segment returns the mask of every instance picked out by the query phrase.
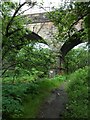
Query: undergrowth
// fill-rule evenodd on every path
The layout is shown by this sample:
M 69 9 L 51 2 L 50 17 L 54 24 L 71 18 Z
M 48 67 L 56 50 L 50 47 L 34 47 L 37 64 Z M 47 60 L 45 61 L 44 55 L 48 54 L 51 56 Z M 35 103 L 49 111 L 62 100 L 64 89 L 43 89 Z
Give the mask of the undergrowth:
M 11 118 L 36 118 L 41 105 L 42 105 L 45 99 L 50 95 L 50 91 L 60 86 L 61 83 L 65 80 L 66 80 L 66 76 L 57 76 L 53 78 L 49 79 L 49 78 L 34 80 L 30 80 L 28 76 L 28 78 L 24 76 L 25 79 L 22 79 L 21 77 L 20 81 L 16 80 L 16 82 L 12 83 L 10 79 L 11 78 L 8 78 L 8 82 L 4 81 L 3 83 L 3 87 L 2 92 L 3 98 L 2 102 L 3 102 L 2 106 L 3 118 L 5 120 Z M 67 83 L 68 83 L 66 87 L 68 95 L 69 101 L 67 105 L 66 106 L 66 110 L 64 116 L 64 118 L 79 118 L 83 119 L 84 118 L 88 118 L 88 67 L 85 67 L 85 68 L 77 70 L 77 71 L 68 76 L 67 77 Z
M 69 100 L 69 102 L 66 107 L 66 111 L 64 116 L 67 118 L 79 118 L 83 119 L 84 118 L 88 118 L 88 100 L 89 102 L 88 97 L 88 67 L 85 67 L 85 68 L 77 70 L 77 71 L 71 74 L 68 78 L 69 81 L 67 89 Z
M 65 81 L 65 77 L 63 76 L 58 76 L 54 78 L 49 79 L 47 78 L 46 78 L 42 80 L 40 80 L 42 79 L 33 81 L 27 80 L 22 81 L 24 80 L 17 81 L 13 83 L 9 79 L 8 77 L 8 82 L 3 81 L 2 96 L 2 105 L 3 119 L 16 118 L 28 118 L 26 117 L 31 118 L 35 118 L 38 112 L 40 106 L 44 100 L 50 93 L 51 90 L 61 85 L 60 84 L 64 79 Z

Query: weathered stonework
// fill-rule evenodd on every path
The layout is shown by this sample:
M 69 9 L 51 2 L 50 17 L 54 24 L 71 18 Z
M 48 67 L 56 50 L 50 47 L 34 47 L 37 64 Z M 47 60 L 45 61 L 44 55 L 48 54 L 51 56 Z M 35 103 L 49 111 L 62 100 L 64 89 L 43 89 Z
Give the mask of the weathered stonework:
M 55 53 L 56 57 L 56 61 L 55 66 L 54 65 L 51 69 L 51 73 L 50 71 L 49 76 L 51 75 L 52 77 L 55 76 L 55 75 L 60 73 L 61 64 L 60 59 L 60 50 L 62 43 L 56 40 L 54 36 L 55 35 L 59 32 L 58 31 L 56 27 L 54 26 L 53 22 L 52 22 L 46 18 L 44 17 L 45 13 L 44 14 L 40 13 L 41 14 L 37 14 L 29 15 L 29 17 L 30 19 L 31 17 L 33 22 L 29 24 L 26 25 L 27 28 L 31 30 L 31 31 L 35 33 L 44 39 L 51 49 L 52 49 L 54 55 Z
M 52 22 L 45 22 L 43 23 L 38 23 L 28 24 L 26 27 L 40 36 L 45 40 L 50 47 L 56 51 L 59 49 L 60 49 L 61 45 L 61 44 L 57 42 L 57 39 L 56 41 L 54 35 L 58 32 L 57 29 Z

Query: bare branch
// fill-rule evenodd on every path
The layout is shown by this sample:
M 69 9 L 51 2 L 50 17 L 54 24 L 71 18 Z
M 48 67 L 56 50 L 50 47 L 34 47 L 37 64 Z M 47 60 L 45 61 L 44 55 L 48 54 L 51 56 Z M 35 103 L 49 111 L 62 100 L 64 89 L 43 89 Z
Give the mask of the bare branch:
M 50 12 L 49 12 L 43 7 L 39 5 L 36 5 L 41 8 L 47 13 L 50 15 L 51 15 Z
M 23 11 L 16 16 L 18 16 L 22 14 L 30 9 L 35 5 L 36 5 L 37 2 L 32 2 L 34 3 L 29 3 L 29 5 L 31 5 L 29 8 Z
M 11 67 L 16 65 L 18 63 L 15 63 L 11 65 L 6 68 L 5 69 L 2 73 L 1 77 L 2 76 L 3 76 L 7 70 Z
M 6 36 L 7 36 L 9 28 L 12 23 L 14 18 L 18 12 L 21 8 L 23 6 L 28 2 L 25 2 L 19 6 L 16 10 L 13 15 L 6 28 Z
M 79 17 L 76 21 L 72 23 L 69 29 L 68 34 L 70 38 L 70 32 L 73 26 L 79 22 L 79 20 L 83 19 L 83 18 L 89 14 L 90 13 L 85 13 L 85 14 Z
M 29 8 L 23 11 L 16 16 L 16 17 L 22 14 L 32 8 L 33 7 L 29 7 Z

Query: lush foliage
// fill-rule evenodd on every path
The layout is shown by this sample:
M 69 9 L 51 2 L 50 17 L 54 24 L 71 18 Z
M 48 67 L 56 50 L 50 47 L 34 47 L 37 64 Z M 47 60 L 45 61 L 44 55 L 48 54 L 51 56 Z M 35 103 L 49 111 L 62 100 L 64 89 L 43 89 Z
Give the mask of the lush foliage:
M 38 40 L 33 40 L 27 39 L 23 36 L 32 32 L 28 30 L 27 29 L 25 25 L 31 22 L 26 16 L 22 18 L 23 12 L 21 12 L 21 8 L 26 4 L 28 4 L 26 2 L 20 5 L 16 4 L 18 3 L 13 3 L 9 1 L 10 2 L 0 2 L 0 8 L 2 5 L 2 10 L 0 13 L 3 22 L 2 23 L 2 34 L 3 38 L 2 45 L 2 56 L 3 62 L 2 60 L 3 80 L 3 94 L 2 92 L 3 98 L 3 118 L 28 117 L 36 117 L 37 112 L 44 98 L 48 95 L 50 91 L 56 87 L 58 87 L 63 80 L 66 78 L 62 76 L 58 76 L 52 79 L 48 79 L 42 78 L 47 75 L 51 65 L 52 63 L 52 67 L 55 61 L 53 60 L 55 59 L 50 49 L 40 48 L 35 47 L 36 41 Z M 90 33 L 89 22 L 89 17 L 90 19 L 89 12 L 90 4 L 86 3 L 71 3 L 71 4 L 60 7 L 60 9 L 53 11 L 49 13 L 49 17 L 50 19 L 58 29 L 58 31 L 55 37 L 58 43 L 62 42 L 66 43 L 67 39 L 71 40 L 69 42 L 73 44 L 73 37 L 76 41 L 75 42 L 80 39 L 82 42 L 87 41 L 88 37 Z M 72 50 L 66 57 L 67 62 L 66 66 L 69 72 L 73 72 L 79 68 L 83 68 L 83 69 L 80 69 L 74 73 L 69 77 L 70 81 L 68 90 L 69 100 L 70 100 L 68 105 L 67 106 L 67 110 L 65 116 L 68 117 L 78 118 L 78 116 L 82 118 L 87 116 L 88 93 L 87 76 L 87 66 L 84 70 L 84 68 L 83 67 L 87 65 L 87 62 L 88 56 L 86 51 L 82 49 L 77 49 L 79 50 Z M 75 26 L 81 19 L 83 25 L 81 25 L 79 30 L 75 28 Z M 29 4 L 28 2 L 29 7 L 33 7 L 34 4 L 30 2 Z M 60 52 L 62 55 L 61 51 L 59 50 L 60 51 L 58 56 L 61 57 Z M 73 33 L 74 35 L 72 38 Z M 29 99 L 29 101 L 26 100 Z
M 4 82 L 3 85 L 3 93 L 2 91 L 3 99 L 3 105 L 2 103 L 3 111 L 3 118 L 9 118 L 18 117 L 18 118 L 23 116 L 27 118 L 28 116 L 25 116 L 28 114 L 29 116 L 30 118 L 35 117 L 36 113 L 37 113 L 41 103 L 43 102 L 43 98 L 45 98 L 48 94 L 49 96 L 49 92 L 56 87 L 58 87 L 59 86 L 61 82 L 65 80 L 65 77 L 61 76 L 57 76 L 56 78 L 39 80 L 37 81 L 26 81 L 28 80 L 24 81 L 22 79 L 22 82 L 17 82 L 13 84 L 12 85 L 11 81 L 8 81 L 8 83 Z M 27 103 L 27 98 L 29 97 L 29 101 Z M 29 104 L 27 105 L 25 104 Z M 25 107 L 27 106 L 27 108 Z
M 13 4 L 15 3 L 9 2 L 5 2 L 1 4 L 2 6 L 2 15 L 1 17 L 3 22 L 2 23 L 2 29 L 3 27 L 2 32 L 3 38 L 2 45 L 3 53 L 2 51 L 3 65 L 3 69 L 7 68 L 12 65 L 13 67 L 16 63 L 16 55 L 18 52 L 18 51 L 22 46 L 21 47 L 22 42 L 21 38 L 22 38 L 26 31 L 24 27 L 24 24 L 26 20 L 23 16 L 23 18 L 19 15 L 18 17 L 18 15 L 14 17 L 13 18 L 14 14 L 12 17 L 12 12 L 16 10 L 19 7 L 17 3 Z M 26 41 L 23 40 L 23 45 L 24 45 Z
M 65 116 L 67 118 L 79 118 L 83 119 L 84 118 L 88 118 L 88 103 L 89 105 L 88 101 L 89 103 L 88 98 L 88 67 L 84 67 L 86 68 L 80 69 L 71 74 L 68 79 L 69 81 L 67 90 L 68 94 L 69 102 L 66 107 L 66 111 Z
M 83 48 L 72 49 L 65 57 L 65 61 L 66 59 L 65 64 L 66 72 L 68 73 L 73 72 L 80 68 L 82 68 L 86 66 L 88 66 L 88 50 L 87 49 L 82 47 Z
M 21 49 L 18 53 L 16 57 L 16 60 L 18 64 L 17 64 L 14 69 L 12 66 L 12 70 L 9 70 L 5 73 L 5 77 L 6 75 L 8 79 L 8 77 L 12 77 L 13 80 L 12 81 L 16 78 L 19 77 L 20 77 L 19 82 L 21 78 L 22 77 L 27 76 L 27 77 L 31 76 L 29 77 L 33 76 L 32 77 L 31 79 L 33 80 L 38 79 L 38 77 L 42 78 L 46 76 L 48 76 L 48 72 L 50 68 L 51 64 L 53 64 L 55 60 L 54 61 L 54 57 L 51 51 L 51 50 L 44 48 L 35 48 L 33 45 L 33 47 L 29 45 L 30 46 L 26 46 Z M 12 72 L 12 76 L 11 74 Z
M 38 60 L 35 56 L 35 59 L 32 56 L 34 55 L 31 55 L 27 58 L 32 57 L 32 60 L 27 59 L 26 58 L 22 60 L 19 58 L 22 61 L 17 60 L 17 57 L 23 47 L 25 48 L 27 44 L 34 44 L 35 42 L 31 40 L 28 40 L 22 36 L 29 33 L 30 35 L 30 32 L 26 29 L 25 24 L 30 23 L 30 18 L 29 20 L 26 16 L 22 18 L 23 12 L 21 12 L 21 8 L 26 4 L 27 4 L 26 2 L 20 5 L 19 6 L 16 2 L 15 4 L 9 1 L 10 2 L 2 2 L 1 7 L 2 5 L 2 10 L 1 15 L 3 23 L 2 24 L 3 28 L 2 30 L 3 40 L 2 44 L 3 52 L 2 56 L 3 60 L 3 75 L 7 70 L 16 69 L 17 69 L 18 66 L 22 67 L 26 69 L 27 68 L 28 70 L 28 67 L 24 67 L 26 66 L 30 66 L 28 64 L 31 63 L 30 65 L 31 70 L 32 68 L 32 64 L 33 64 L 34 70 L 35 68 L 33 63 L 36 63 L 35 66 L 37 66 L 40 62 L 39 63 L 36 61 L 40 61 L 40 59 Z M 57 42 L 63 41 L 64 42 L 68 41 L 66 40 L 69 39 L 70 39 L 70 41 L 73 45 L 72 39 L 71 37 L 74 32 L 75 34 L 75 36 L 73 36 L 75 39 L 80 38 L 80 40 L 85 41 L 87 41 L 88 37 L 89 26 L 88 25 L 89 4 L 87 3 L 73 3 L 73 2 L 69 4 L 65 4 L 61 6 L 60 5 L 60 9 L 50 12 L 48 15 L 48 16 L 52 22 L 53 21 L 55 26 L 57 26 L 58 30 L 58 32 L 56 36 Z M 43 57 L 43 53 L 40 54 L 42 54 L 42 58 L 44 58 L 41 62 L 42 63 L 43 61 L 43 65 L 41 63 L 38 67 L 38 69 L 42 69 L 43 66 L 44 65 L 46 65 L 44 61 L 48 61 L 49 60 L 45 57 Z M 80 28 L 79 30 L 75 28 L 75 26 L 81 19 L 82 21 L 80 24 Z M 32 7 L 34 4 L 30 2 L 29 4 L 28 2 L 29 7 Z M 23 61 L 22 65 L 19 64 Z M 77 32 L 80 30 L 82 30 L 81 32 Z M 77 33 L 77 38 L 75 38 L 75 37 Z M 47 66 L 45 67 L 47 70 L 48 63 Z M 35 51 L 33 54 L 35 55 Z M 27 51 L 27 53 L 26 56 L 28 53 Z M 32 62 L 33 59 L 34 61 Z M 88 11 L 87 9 L 88 7 Z M 26 63 L 26 59 L 27 61 Z M 81 25 L 82 24 L 84 25 Z M 18 70 L 19 72 L 19 69 Z
M 12 116 L 15 117 L 19 117 L 23 114 L 20 114 L 24 111 L 23 110 L 22 102 L 28 93 L 31 94 L 37 94 L 38 91 L 37 90 L 38 85 L 34 83 L 30 82 L 31 83 L 27 82 L 28 83 L 21 82 L 23 83 L 18 83 L 12 84 L 8 83 L 7 85 L 7 83 L 3 83 L 3 89 L 2 94 L 3 92 L 2 96 L 3 94 L 3 105 L 2 103 L 3 109 L 3 118 L 7 118 L 7 117 L 11 118 Z
M 19 63 L 19 65 L 17 67 L 21 68 L 19 69 L 27 70 L 29 74 L 30 76 L 30 74 L 37 75 L 39 77 L 45 77 L 43 76 L 48 75 L 48 70 L 50 69 L 50 65 L 54 63 L 55 59 L 54 61 L 54 56 L 52 54 L 51 50 L 47 48 L 36 48 L 33 46 L 34 47 L 30 46 L 25 46 L 27 47 L 22 48 L 17 55 L 17 60 Z
M 2 19 L 2 27 L 3 25 L 2 34 L 3 35 L 2 48 L 3 49 L 2 56 L 3 62 L 2 67 L 3 65 L 2 70 L 3 70 L 2 75 L 9 76 L 10 76 L 11 72 L 13 77 L 21 75 L 25 72 L 26 74 L 30 75 L 34 74 L 36 77 L 36 75 L 42 77 L 48 72 L 50 64 L 54 62 L 51 54 L 52 54 L 50 50 L 48 49 L 41 49 L 33 47 L 37 44 L 37 40 L 33 40 L 33 41 L 24 37 L 24 35 L 29 34 L 31 34 L 31 32 L 24 26 L 28 23 L 26 22 L 31 23 L 30 18 L 25 17 L 27 16 L 22 17 L 22 14 L 25 13 L 21 11 L 21 9 L 25 4 L 29 4 L 29 7 L 32 7 L 34 4 L 30 2 L 31 3 L 26 3 L 26 2 L 20 5 L 16 4 L 18 3 L 8 2 L 3 2 L 1 3 L 2 9 L 1 15 Z
M 90 13 L 89 10 L 89 6 L 90 2 L 85 3 L 81 2 L 82 3 L 74 2 L 69 3 L 71 4 L 66 4 L 66 3 L 62 5 L 61 5 L 59 9 L 56 9 L 48 14 L 49 19 L 54 22 L 54 25 L 57 26 L 58 30 L 58 33 L 56 35 L 56 39 L 59 41 L 64 41 L 64 42 L 71 37 L 73 33 L 78 33 L 76 32 L 84 28 L 84 31 L 83 32 L 78 34 L 78 38 L 80 36 L 83 41 L 87 41 L 88 37 L 87 39 L 87 32 L 88 34 L 86 27 L 86 23 L 87 25 L 89 21 L 86 22 L 86 19 L 89 13 Z M 78 20 L 82 20 L 84 22 L 80 23 L 80 27 L 79 25 L 77 29 L 75 26 L 80 21 Z M 82 34 L 81 36 L 79 35 Z M 87 26 L 88 28 L 88 25 Z

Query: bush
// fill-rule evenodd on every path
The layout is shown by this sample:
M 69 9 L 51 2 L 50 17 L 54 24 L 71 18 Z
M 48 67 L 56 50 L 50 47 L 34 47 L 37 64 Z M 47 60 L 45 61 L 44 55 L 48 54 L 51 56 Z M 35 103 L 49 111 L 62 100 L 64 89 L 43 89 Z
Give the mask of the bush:
M 68 87 L 67 89 L 69 100 L 69 102 L 66 107 L 65 117 L 80 118 L 88 118 L 88 67 L 85 67 L 85 68 L 77 70 L 77 71 L 70 75 L 69 79 L 68 77 L 69 81 Z
M 3 107 L 2 111 L 3 113 L 3 118 L 8 118 L 15 117 L 19 117 L 23 114 L 20 114 L 23 112 L 23 108 L 19 101 L 17 100 L 15 100 L 11 97 L 3 97 L 2 105 Z
M 38 85 L 32 82 L 25 83 L 23 82 L 24 83 L 19 83 L 13 84 L 5 83 L 3 84 L 2 95 L 3 102 L 2 105 L 3 118 L 8 118 L 6 117 L 10 118 L 14 117 L 18 117 L 22 116 L 23 110 L 23 101 L 27 95 L 28 94 L 37 94 L 37 89 Z
M 8 79 L 8 82 L 5 82 L 4 80 L 3 85 L 2 92 L 3 102 L 2 106 L 3 118 L 7 119 L 8 116 L 8 118 L 12 118 L 16 117 L 18 118 L 22 116 L 23 116 L 23 114 L 25 110 L 23 104 L 24 106 L 24 102 L 27 102 L 27 99 L 29 95 L 31 99 L 33 99 L 31 102 L 29 98 L 30 103 L 33 107 L 34 102 L 35 104 L 34 108 L 35 106 L 36 108 L 36 104 L 34 100 L 40 101 L 44 100 L 41 98 L 43 98 L 50 93 L 51 90 L 59 86 L 60 84 L 65 78 L 64 76 L 56 76 L 55 78 L 49 79 L 48 78 L 34 81 L 30 81 L 26 80 L 27 81 L 23 80 L 21 82 L 19 81 L 18 83 L 17 79 L 15 83 L 12 83 L 10 79 Z M 41 102 L 39 102 L 37 106 L 39 106 Z

